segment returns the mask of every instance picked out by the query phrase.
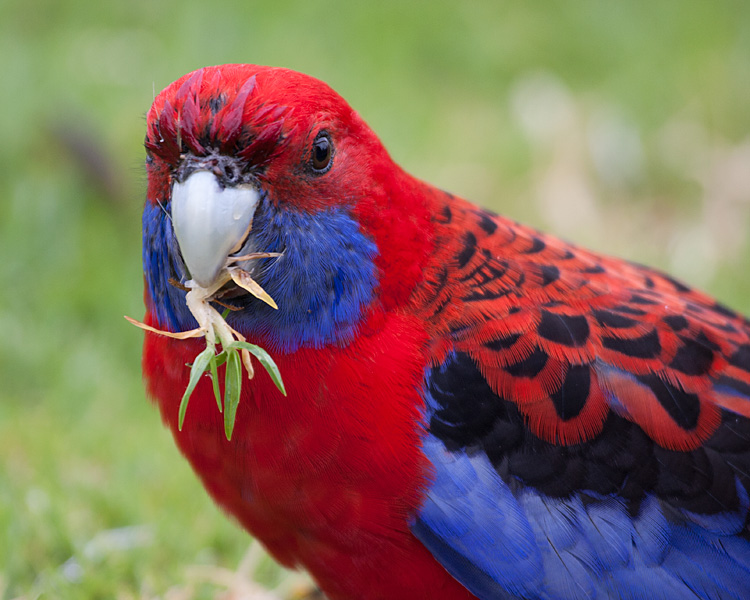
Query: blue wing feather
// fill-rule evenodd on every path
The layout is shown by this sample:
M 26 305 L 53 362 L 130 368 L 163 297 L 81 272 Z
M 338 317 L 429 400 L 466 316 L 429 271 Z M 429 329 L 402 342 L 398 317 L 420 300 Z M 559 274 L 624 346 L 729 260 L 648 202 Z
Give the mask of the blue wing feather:
M 531 525 L 507 485 L 497 475 L 485 455 L 477 454 L 471 457 L 462 452 L 449 453 L 435 437 L 428 436 L 424 443 L 424 452 L 435 468 L 435 481 L 420 512 L 413 531 L 441 561 L 444 566 L 471 591 L 480 598 L 522 597 L 537 587 L 541 564 L 541 556 L 535 542 Z
M 448 571 L 479 598 L 515 598 L 561 600 L 585 598 L 626 598 L 648 600 L 689 597 L 727 599 L 750 598 L 750 542 L 748 538 L 748 493 L 740 479 L 735 476 L 736 495 L 729 493 L 726 510 L 710 514 L 696 513 L 670 501 L 658 484 L 632 492 L 624 482 L 621 493 L 604 494 L 585 487 L 586 476 L 578 479 L 582 484 L 561 493 L 559 484 L 545 490 L 544 484 L 534 485 L 513 474 L 513 459 L 509 449 L 524 453 L 524 470 L 535 459 L 545 473 L 553 451 L 523 431 L 526 442 L 521 444 L 514 414 L 497 412 L 489 424 L 473 421 L 474 438 L 460 422 L 473 408 L 486 411 L 488 400 L 502 406 L 503 401 L 482 385 L 483 378 L 470 362 L 454 355 L 444 365 L 428 371 L 425 385 L 426 427 L 422 450 L 434 469 L 434 477 L 411 529 Z M 558 449 L 570 460 L 583 460 L 575 453 L 585 451 L 598 457 L 606 454 L 599 445 L 580 449 Z M 618 442 L 636 443 L 641 438 L 630 436 Z M 621 451 L 613 461 L 618 465 L 624 461 Z M 709 486 L 698 491 L 706 494 L 713 489 Z M 638 469 L 637 460 L 627 467 Z

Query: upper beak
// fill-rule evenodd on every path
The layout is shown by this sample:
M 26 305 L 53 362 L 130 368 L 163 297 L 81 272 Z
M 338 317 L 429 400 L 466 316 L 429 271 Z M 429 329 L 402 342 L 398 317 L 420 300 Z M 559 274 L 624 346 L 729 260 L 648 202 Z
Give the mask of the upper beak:
M 206 170 L 196 170 L 182 182 L 175 182 L 173 186 L 171 207 L 173 227 L 183 258 L 193 280 L 202 287 L 207 288 L 216 282 L 227 262 L 228 256 L 240 249 L 251 228 L 253 218 L 260 196 L 259 190 L 249 184 L 242 184 L 232 187 L 222 187 L 214 174 Z

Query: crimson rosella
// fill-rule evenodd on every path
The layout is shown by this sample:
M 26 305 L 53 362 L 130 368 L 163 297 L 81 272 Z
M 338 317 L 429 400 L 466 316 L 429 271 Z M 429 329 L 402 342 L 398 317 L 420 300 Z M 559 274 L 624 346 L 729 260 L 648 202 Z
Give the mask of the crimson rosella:
M 196 285 L 209 289 L 230 258 L 260 252 L 266 257 L 237 264 L 277 302 L 277 310 L 229 280 L 211 298 L 235 331 L 273 355 L 287 389 L 284 397 L 264 370 L 244 384 L 231 440 L 226 437 L 210 377 L 200 378 L 180 431 L 177 411 L 195 358 L 206 342 L 146 333 L 143 366 L 148 389 L 176 441 L 214 500 L 266 546 L 280 564 L 305 567 L 331 599 L 587 598 L 750 598 L 750 321 L 707 296 L 656 270 L 582 249 L 488 211 L 412 177 L 397 165 L 358 114 L 324 82 L 289 70 L 248 65 L 200 68 L 161 91 L 148 114 L 146 139 L 148 187 L 143 218 L 146 325 L 178 333 L 197 327 L 184 290 Z

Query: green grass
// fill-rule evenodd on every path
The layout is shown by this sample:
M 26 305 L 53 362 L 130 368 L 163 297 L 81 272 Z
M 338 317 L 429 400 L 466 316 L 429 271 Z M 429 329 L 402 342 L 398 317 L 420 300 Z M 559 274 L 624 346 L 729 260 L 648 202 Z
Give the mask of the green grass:
M 191 584 L 186 570 L 196 564 L 236 569 L 250 540 L 214 507 L 179 454 L 142 390 L 139 365 L 142 334 L 122 319 L 123 314 L 141 317 L 140 212 L 143 195 L 143 117 L 156 91 L 192 68 L 226 62 L 253 62 L 293 67 L 327 80 L 359 110 L 381 136 L 397 161 L 415 174 L 501 212 L 600 249 L 660 266 L 712 291 L 729 304 L 750 313 L 749 245 L 750 186 L 744 173 L 750 163 L 750 10 L 744 1 L 582 2 L 401 2 L 317 4 L 297 2 L 166 2 L 99 3 L 7 0 L 0 8 L 0 277 L 0 512 L 0 598 L 163 598 L 176 589 L 199 598 L 213 598 L 223 587 L 214 583 Z

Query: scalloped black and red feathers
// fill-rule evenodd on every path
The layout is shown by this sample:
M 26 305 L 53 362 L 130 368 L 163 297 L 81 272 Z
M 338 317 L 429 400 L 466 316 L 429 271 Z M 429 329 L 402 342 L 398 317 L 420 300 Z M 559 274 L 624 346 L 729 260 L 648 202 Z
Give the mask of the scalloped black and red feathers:
M 423 317 L 434 326 L 436 339 L 434 361 L 438 365 L 450 351 L 464 352 L 471 357 L 497 397 L 515 403 L 533 434 L 548 442 L 565 445 L 587 442 L 601 433 L 608 414 L 614 413 L 640 426 L 658 445 L 671 450 L 692 450 L 708 440 L 720 425 L 722 409 L 750 418 L 750 322 L 707 297 L 652 269 L 608 257 L 597 255 L 453 199 L 442 208 L 438 234 L 451 240 L 439 245 L 441 256 L 420 293 L 424 299 Z

